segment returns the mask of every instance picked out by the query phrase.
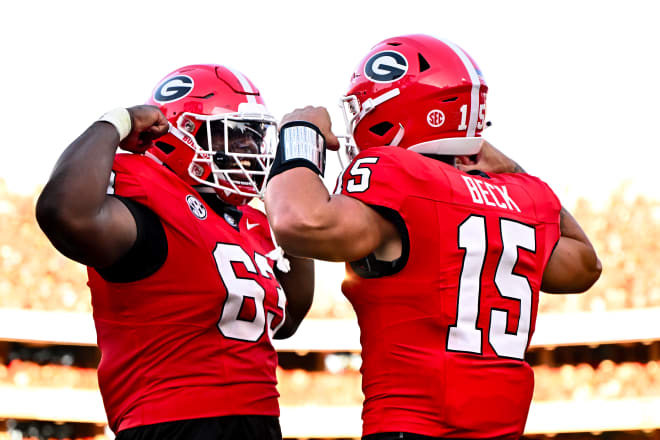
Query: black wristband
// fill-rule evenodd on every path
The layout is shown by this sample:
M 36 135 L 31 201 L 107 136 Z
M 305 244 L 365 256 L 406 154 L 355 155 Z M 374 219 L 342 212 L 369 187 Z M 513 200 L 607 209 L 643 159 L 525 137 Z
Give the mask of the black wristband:
M 305 167 L 322 176 L 324 176 L 326 156 L 326 146 L 325 139 L 318 128 L 312 123 L 305 121 L 293 121 L 285 124 L 280 128 L 279 135 L 279 141 L 275 157 L 269 173 L 268 181 L 276 175 L 293 168 L 298 167 Z

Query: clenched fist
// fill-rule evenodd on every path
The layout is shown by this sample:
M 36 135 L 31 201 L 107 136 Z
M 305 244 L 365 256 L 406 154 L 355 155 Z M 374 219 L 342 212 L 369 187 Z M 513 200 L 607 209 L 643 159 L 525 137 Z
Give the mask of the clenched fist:
M 161 111 L 157 107 L 150 105 L 137 105 L 127 109 L 131 118 L 131 133 L 119 144 L 122 149 L 136 153 L 142 153 L 152 146 L 152 141 L 167 133 L 169 128 L 169 123 Z

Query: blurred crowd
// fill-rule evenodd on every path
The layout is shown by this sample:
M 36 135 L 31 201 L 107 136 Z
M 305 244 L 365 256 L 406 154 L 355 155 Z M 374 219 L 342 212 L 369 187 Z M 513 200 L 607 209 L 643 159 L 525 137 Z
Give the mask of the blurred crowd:
M 564 365 L 560 367 L 550 367 L 541 365 L 533 367 L 535 374 L 535 382 L 534 401 L 618 399 L 648 397 L 660 398 L 660 362 L 652 361 L 647 363 L 631 362 L 616 364 L 610 360 L 604 360 L 595 367 L 585 363 L 577 365 Z M 363 398 L 360 388 L 360 377 L 358 372 L 348 371 L 337 374 L 322 372 L 308 372 L 301 370 L 279 370 L 278 374 L 279 388 L 281 395 L 281 405 L 286 406 L 319 405 L 338 406 L 359 405 Z
M 595 209 L 588 201 L 581 199 L 571 211 L 592 240 L 603 265 L 603 270 L 600 280 L 584 295 L 541 295 L 539 312 L 602 311 L 635 308 L 660 307 L 660 273 L 657 269 L 656 260 L 660 252 L 660 201 L 633 194 L 623 186 L 611 195 L 605 206 Z
M 583 199 L 571 210 L 592 239 L 602 261 L 604 269 L 601 278 L 586 295 L 540 295 L 540 313 L 615 310 L 629 308 L 660 307 L 660 272 L 656 270 L 655 257 L 660 252 L 660 202 L 641 197 L 630 197 L 624 187 L 613 193 L 604 207 L 596 209 Z M 0 178 L 0 214 L 3 219 L 0 231 L 0 307 L 47 310 L 90 312 L 91 308 L 84 267 L 65 258 L 53 248 L 38 227 L 34 218 L 35 196 L 29 197 L 10 193 Z M 338 285 L 343 270 L 333 269 L 331 274 L 319 273 L 315 301 L 309 316 L 313 318 L 352 318 L 354 314 L 349 303 L 342 297 Z M 330 276 L 338 279 L 327 283 Z
M 0 423 L 0 429 L 4 428 L 5 431 L 0 431 L 0 440 L 96 440 L 107 440 L 109 439 L 103 426 L 48 422 L 42 421 L 19 421 L 11 419 L 4 422 L 4 427 Z
M 660 398 L 660 361 L 651 361 L 646 363 L 634 362 L 615 363 L 610 360 L 604 360 L 594 367 L 586 363 L 556 367 L 541 365 L 533 367 L 536 379 L 534 399 L 538 401 L 617 399 L 649 397 Z M 297 369 L 286 370 L 279 367 L 277 373 L 282 406 L 301 406 L 308 405 L 331 406 L 360 406 L 363 399 L 360 384 L 360 375 L 358 371 L 351 370 L 335 373 Z M 96 369 L 54 364 L 39 365 L 37 362 L 14 359 L 6 366 L 0 364 L 0 386 L 12 386 L 22 388 L 44 388 L 97 389 Z
M 13 194 L 7 191 L 4 183 L 0 178 L 0 215 L 2 219 L 2 226 L 0 230 L 0 307 L 30 309 L 68 311 L 91 311 L 90 299 L 86 286 L 86 272 L 84 267 L 67 259 L 56 251 L 39 228 L 36 222 L 34 212 L 36 196 L 30 197 Z

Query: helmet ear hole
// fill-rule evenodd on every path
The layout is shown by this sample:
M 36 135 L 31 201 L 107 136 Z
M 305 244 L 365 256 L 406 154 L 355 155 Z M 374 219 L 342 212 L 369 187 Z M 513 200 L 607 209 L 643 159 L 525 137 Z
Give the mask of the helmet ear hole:
M 425 59 L 421 53 L 418 53 L 418 57 L 420 68 L 420 73 L 423 72 L 431 67 L 427 60 Z
M 388 121 L 384 121 L 384 122 L 379 123 L 369 128 L 369 131 L 377 135 L 378 136 L 384 136 L 394 125 Z
M 155 146 L 166 154 L 168 154 L 172 153 L 175 149 L 175 147 L 171 145 L 161 141 L 157 141 L 156 143 L 155 141 Z

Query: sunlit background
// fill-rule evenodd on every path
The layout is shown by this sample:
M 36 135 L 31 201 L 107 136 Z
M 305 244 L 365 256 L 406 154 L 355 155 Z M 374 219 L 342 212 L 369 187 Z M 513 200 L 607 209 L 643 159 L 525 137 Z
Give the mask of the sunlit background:
M 309 104 L 328 106 L 337 133 L 344 131 L 338 104 L 356 64 L 374 44 L 390 36 L 423 32 L 454 41 L 476 60 L 489 84 L 487 119 L 493 123 L 482 135 L 519 162 L 529 172 L 546 180 L 591 236 L 605 267 L 600 282 L 584 295 L 567 297 L 542 295 L 537 328 L 527 359 L 536 372 L 535 396 L 526 430 L 528 438 L 660 439 L 660 276 L 656 267 L 660 235 L 660 185 L 656 182 L 660 141 L 655 131 L 660 121 L 660 88 L 656 85 L 660 63 L 660 3 L 653 1 L 344 1 L 115 1 L 25 1 L 4 3 L 0 17 L 1 97 L 0 193 L 0 438 L 110 438 L 98 392 L 95 369 L 98 359 L 84 268 L 56 254 L 33 220 L 34 199 L 62 150 L 95 119 L 110 108 L 143 103 L 161 77 L 180 66 L 196 63 L 222 63 L 244 72 L 260 89 L 272 113 L 279 118 L 292 109 Z M 317 263 L 317 291 L 311 313 L 295 338 L 279 343 L 282 428 L 286 438 L 359 438 L 360 430 L 359 340 L 352 310 L 338 289 L 343 273 L 342 265 Z M 331 188 L 340 166 L 331 157 L 325 183 Z

